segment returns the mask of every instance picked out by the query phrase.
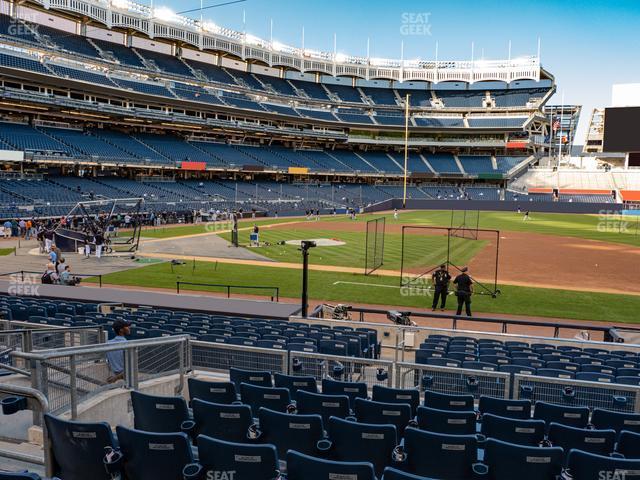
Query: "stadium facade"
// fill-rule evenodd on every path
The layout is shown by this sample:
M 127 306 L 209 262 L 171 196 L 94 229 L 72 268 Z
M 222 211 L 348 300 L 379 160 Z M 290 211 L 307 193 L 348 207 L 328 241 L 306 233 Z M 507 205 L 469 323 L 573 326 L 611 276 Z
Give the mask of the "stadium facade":
M 399 196 L 399 185 L 404 175 L 405 101 L 409 101 L 407 170 L 413 198 L 447 198 L 510 199 L 508 184 L 546 154 L 551 123 L 543 108 L 555 91 L 555 80 L 535 56 L 496 61 L 411 61 L 356 57 L 297 48 L 259 39 L 250 35 L 131 2 L 71 1 L 2 2 L 0 21 L 0 70 L 2 85 L 0 136 L 5 177 L 0 184 L 4 217 L 27 211 L 37 215 L 56 216 L 83 198 L 119 198 L 142 195 L 159 208 L 207 208 L 212 202 L 227 205 L 242 202 L 265 211 L 272 202 L 282 204 L 281 211 L 363 205 Z

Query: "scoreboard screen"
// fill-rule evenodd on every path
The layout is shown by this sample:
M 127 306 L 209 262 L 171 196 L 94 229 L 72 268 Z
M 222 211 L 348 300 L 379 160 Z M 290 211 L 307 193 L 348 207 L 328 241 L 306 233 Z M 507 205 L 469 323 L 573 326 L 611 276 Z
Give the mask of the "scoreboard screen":
M 633 152 L 640 152 L 640 107 L 622 107 L 618 108 L 605 108 L 605 120 L 603 150 L 606 152 L 620 152 L 624 153 Z

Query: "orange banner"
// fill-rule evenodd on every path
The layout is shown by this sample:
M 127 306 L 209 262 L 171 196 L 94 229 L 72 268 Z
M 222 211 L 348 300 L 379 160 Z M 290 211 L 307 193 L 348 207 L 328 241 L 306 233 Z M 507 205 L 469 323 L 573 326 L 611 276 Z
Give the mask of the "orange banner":
M 185 161 L 181 163 L 181 169 L 188 170 L 193 170 L 202 171 L 206 169 L 206 163 L 204 162 L 199 162 Z

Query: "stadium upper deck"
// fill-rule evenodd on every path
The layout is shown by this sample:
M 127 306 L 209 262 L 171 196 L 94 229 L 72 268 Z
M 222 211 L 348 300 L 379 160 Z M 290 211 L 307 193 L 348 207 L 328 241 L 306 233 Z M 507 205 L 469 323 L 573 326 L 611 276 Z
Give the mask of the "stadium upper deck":
M 50 96 L 66 93 L 66 104 L 77 109 L 99 110 L 103 115 L 146 116 L 151 109 L 156 120 L 170 120 L 196 125 L 255 123 L 257 118 L 289 130 L 285 133 L 335 140 L 359 142 L 351 132 L 400 130 L 404 127 L 403 106 L 405 95 L 410 94 L 412 132 L 449 132 L 458 140 L 493 132 L 498 145 L 504 147 L 512 134 L 539 133 L 545 120 L 540 109 L 554 91 L 553 78 L 541 68 L 537 57 L 497 62 L 399 62 L 315 53 L 263 42 L 247 35 L 240 39 L 237 32 L 197 23 L 178 16 L 163 21 L 143 6 L 124 2 L 107 5 L 97 2 L 57 2 L 54 9 L 83 13 L 63 16 L 40 10 L 38 1 L 31 5 L 3 3 L 6 15 L 0 16 L 0 34 L 3 38 L 0 65 L 5 81 L 5 96 L 22 103 L 27 101 L 25 90 L 29 92 L 31 102 L 48 103 L 34 93 L 34 81 Z M 32 85 L 12 84 L 14 80 L 31 81 Z M 200 29 L 195 46 L 194 29 Z M 18 85 L 20 93 L 12 91 Z

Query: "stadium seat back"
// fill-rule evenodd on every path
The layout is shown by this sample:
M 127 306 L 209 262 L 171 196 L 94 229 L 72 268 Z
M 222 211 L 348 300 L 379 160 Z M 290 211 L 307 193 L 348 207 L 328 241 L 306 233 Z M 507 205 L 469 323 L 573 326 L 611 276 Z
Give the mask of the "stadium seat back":
M 131 396 L 134 418 L 134 429 L 147 432 L 164 433 L 178 432 L 182 431 L 181 426 L 183 422 L 189 419 L 188 409 L 185 400 L 181 397 L 168 397 L 149 395 L 135 391 L 131 391 Z
M 404 447 L 406 458 L 402 469 L 410 473 L 430 478 L 444 478 L 467 479 L 472 477 L 472 471 L 473 464 L 477 463 L 477 439 L 475 435 L 450 435 L 424 431 L 412 428 L 408 428 L 405 432 Z
M 278 412 L 264 408 L 261 408 L 258 413 L 260 428 L 262 435 L 259 442 L 272 444 L 276 446 L 280 458 L 284 458 L 288 450 L 295 450 L 302 453 L 313 455 L 317 453 L 317 442 L 323 438 L 323 425 L 321 415 L 295 415 Z
M 428 390 L 425 391 L 424 406 L 441 410 L 472 411 L 474 410 L 474 397 L 470 395 L 445 394 Z
M 472 411 L 458 411 L 434 409 L 422 406 L 418 408 L 416 420 L 420 429 L 437 433 L 457 435 L 468 435 L 476 433 L 476 414 Z
M 287 468 L 287 480 L 325 480 L 334 478 L 338 479 L 361 480 L 375 480 L 375 473 L 373 465 L 368 462 L 341 462 L 326 460 L 305 455 L 295 451 L 289 451 L 286 456 Z
M 106 447 L 115 448 L 115 443 L 111 429 L 107 423 L 89 423 L 68 421 L 46 414 L 44 418 L 53 454 L 54 475 L 68 480 L 84 480 L 88 478 L 99 480 L 107 480 L 111 478 L 105 470 L 103 462 Z
M 537 446 L 544 440 L 546 423 L 544 421 L 532 419 L 527 420 L 502 417 L 490 414 L 485 414 L 482 419 L 481 432 L 486 438 L 492 438 L 513 444 L 531 446 Z
M 182 473 L 184 466 L 193 462 L 193 455 L 189 439 L 185 433 L 154 433 L 128 429 L 119 425 L 116 430 L 120 448 L 124 456 L 124 472 L 127 478 L 139 480 L 174 480 L 182 478 Z
M 564 453 L 561 447 L 533 447 L 521 446 L 494 439 L 488 439 L 486 443 L 483 463 L 487 466 L 489 471 L 487 477 L 492 480 L 555 480 L 562 470 Z
M 199 464 L 202 465 L 204 478 L 216 478 L 216 472 L 234 472 L 234 478 L 240 479 L 263 480 L 271 480 L 278 478 L 279 464 L 276 448 L 272 445 L 251 445 L 244 443 L 234 443 L 201 435 L 197 439 Z
M 624 459 L 607 456 L 598 455 L 578 450 L 571 450 L 568 455 L 568 467 L 573 479 L 586 480 L 619 479 L 626 480 L 630 478 L 637 477 L 640 470 L 640 459 Z
M 211 382 L 190 377 L 188 380 L 189 395 L 191 400 L 198 399 L 213 403 L 224 404 L 230 404 L 238 400 L 235 384 L 231 382 Z
M 327 430 L 333 445 L 329 456 L 332 460 L 348 462 L 363 462 L 368 461 L 373 463 L 376 475 L 380 476 L 386 466 L 391 464 L 392 453 L 397 443 L 396 439 L 397 435 L 395 427 L 391 425 L 370 424 L 345 420 L 334 417 L 329 420 Z
M 196 423 L 196 432 L 206 436 L 231 442 L 242 442 L 246 441 L 249 427 L 253 422 L 251 407 L 243 405 L 218 404 L 204 401 L 196 398 L 192 402 L 194 423 Z
M 310 414 L 317 414 L 321 416 L 324 425 L 328 424 L 330 417 L 334 416 L 340 418 L 346 418 L 350 415 L 349 398 L 345 395 L 331 395 L 319 394 L 303 391 L 298 391 L 297 396 L 297 409 L 299 414 L 307 415 Z

